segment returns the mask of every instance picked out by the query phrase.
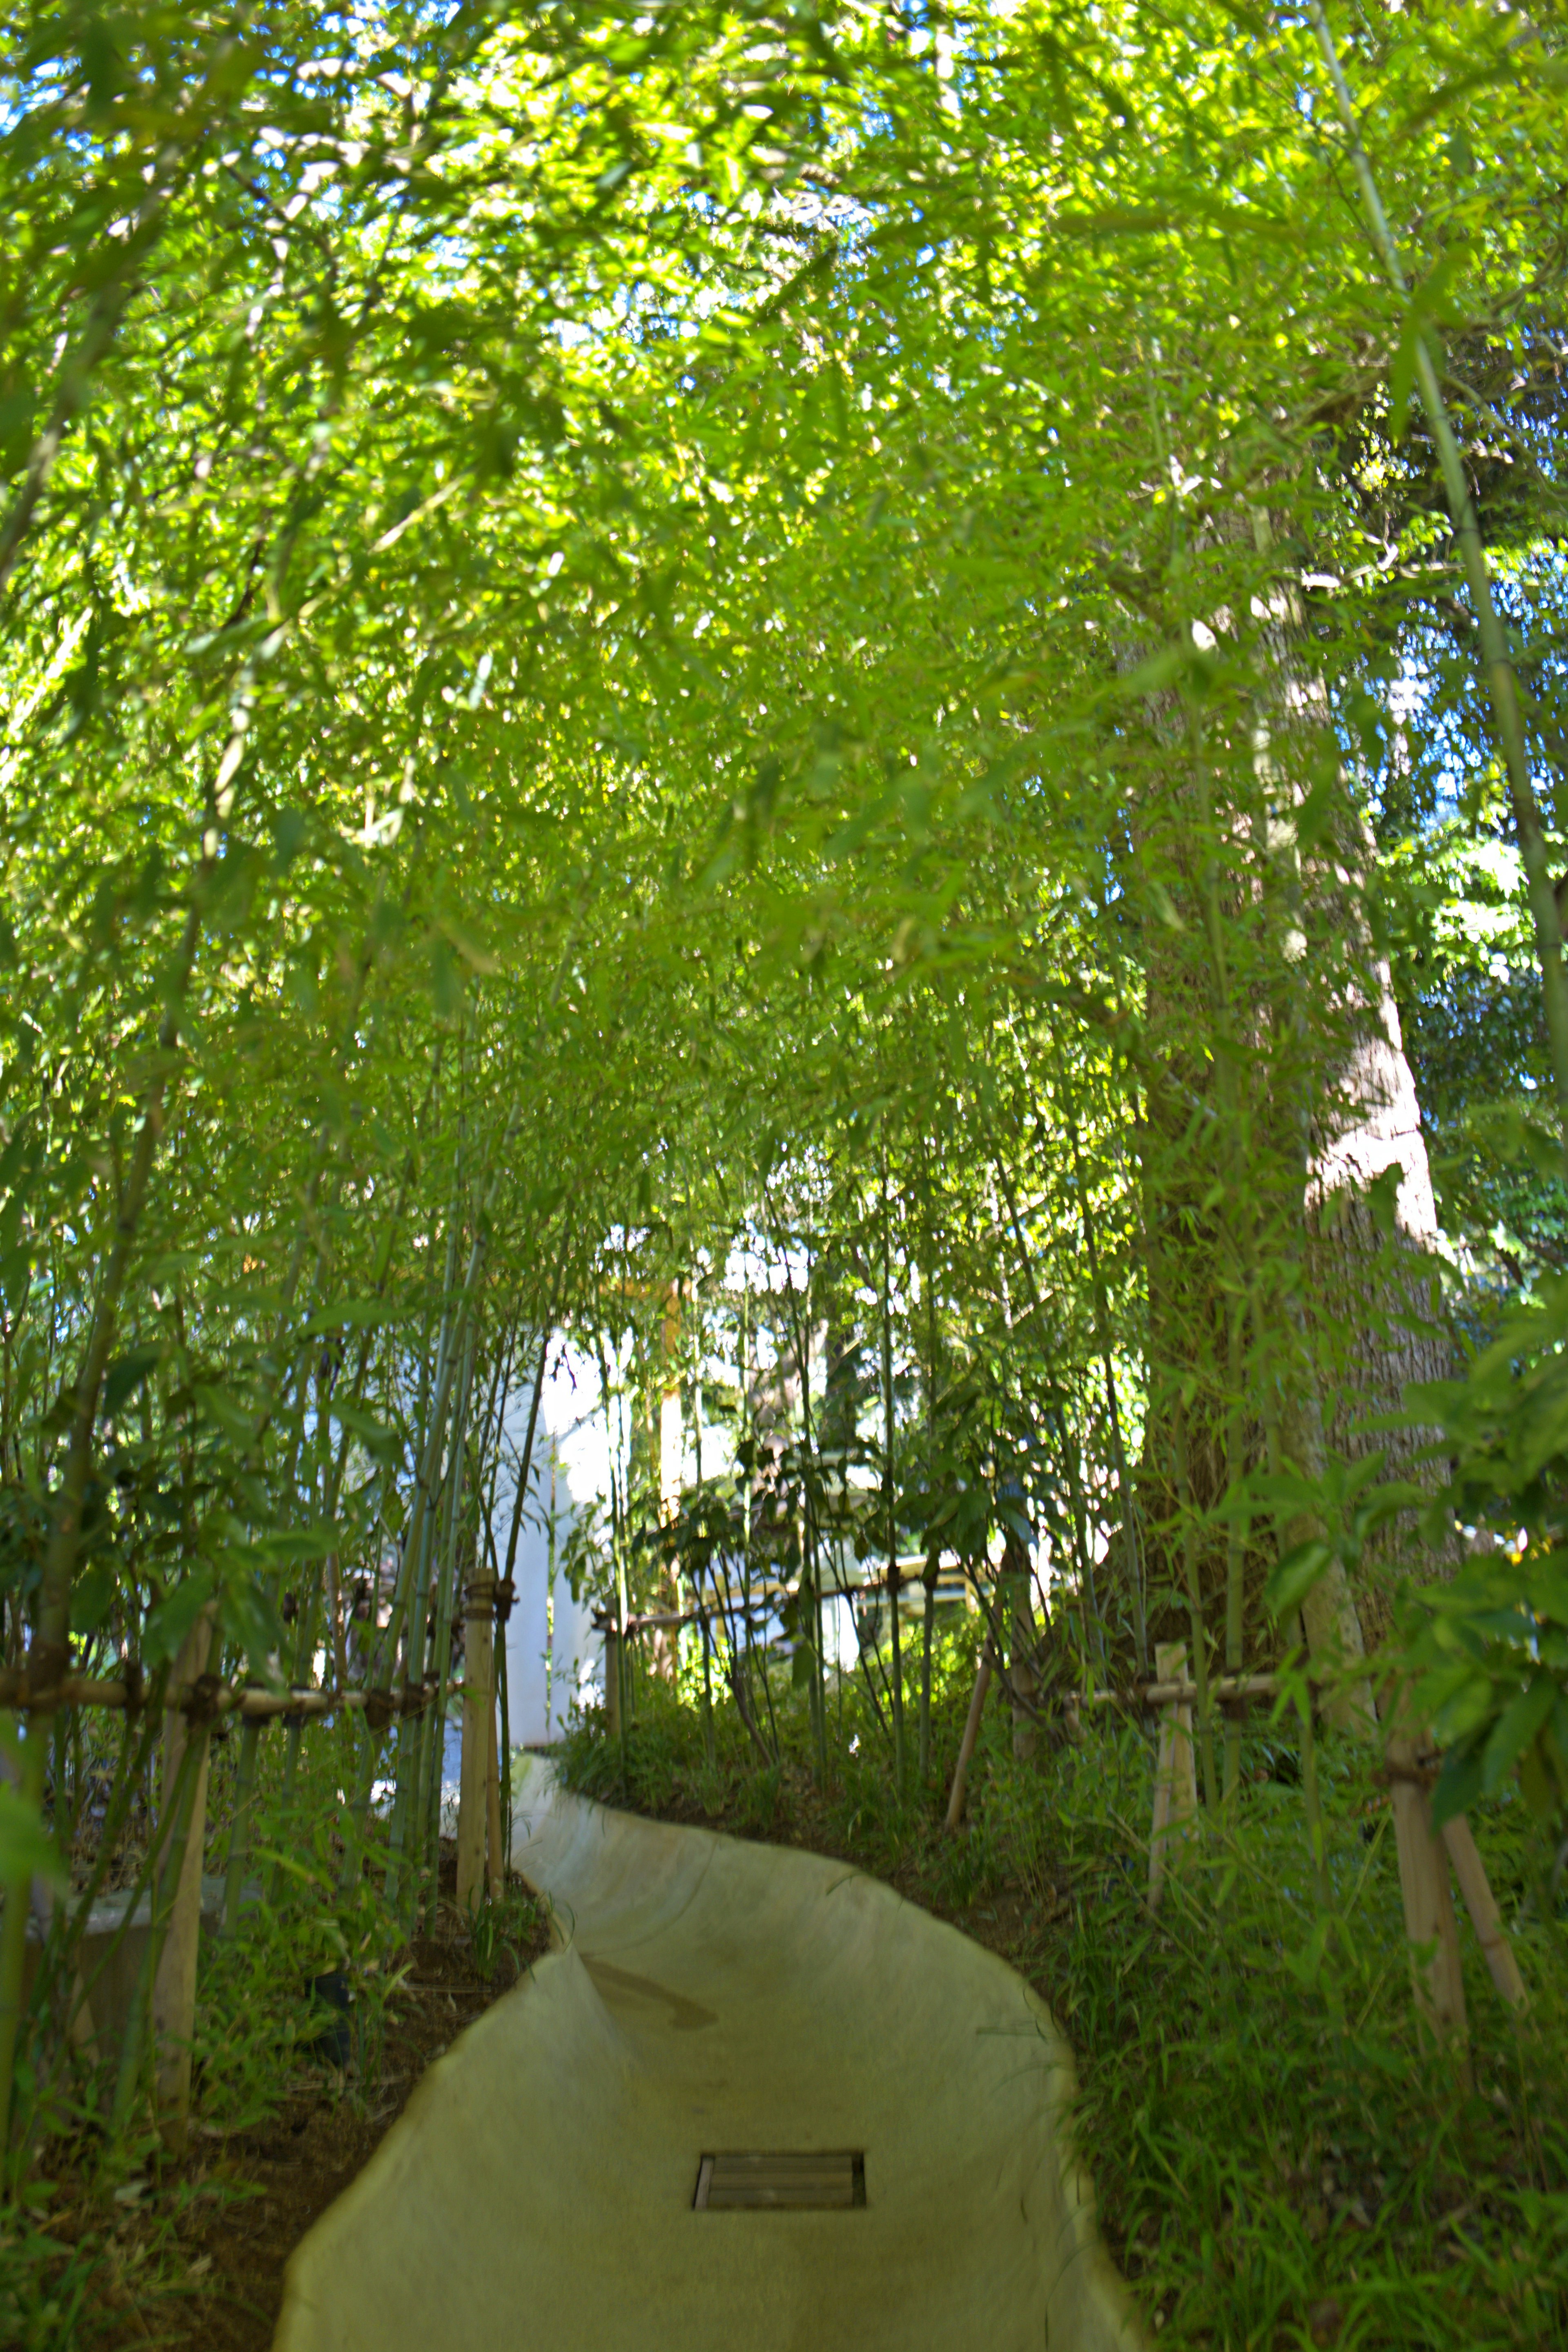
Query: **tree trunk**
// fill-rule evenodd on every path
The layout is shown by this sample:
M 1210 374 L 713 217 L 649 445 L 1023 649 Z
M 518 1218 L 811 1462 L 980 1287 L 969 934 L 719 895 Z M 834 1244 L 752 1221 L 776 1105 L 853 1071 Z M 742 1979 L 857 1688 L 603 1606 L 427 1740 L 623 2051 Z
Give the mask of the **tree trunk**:
M 1380 959 L 1372 966 L 1380 998 L 1340 1083 L 1340 1116 L 1315 1137 L 1308 1206 L 1307 1265 L 1316 1352 L 1326 1374 L 1324 1438 L 1335 1453 L 1351 1461 L 1382 1450 L 1387 1475 L 1430 1485 L 1433 1472 L 1419 1455 L 1429 1433 L 1419 1428 L 1369 1430 L 1366 1422 L 1398 1411 L 1407 1384 L 1446 1379 L 1453 1370 L 1453 1340 L 1441 1322 L 1431 1259 L 1440 1231 L 1413 1077 L 1405 1055 L 1387 962 Z M 1369 1544 L 1356 1584 L 1355 1606 L 1368 1643 L 1381 1641 L 1391 1622 L 1385 1576 L 1398 1537 L 1393 1528 Z M 1314 1619 L 1322 1621 L 1332 1596 L 1320 1585 L 1304 1605 L 1309 1641 L 1315 1649 Z
M 1149 711 L 1166 776 L 1164 836 L 1138 835 L 1136 858 L 1184 878 L 1183 926 L 1148 922 L 1143 1149 L 1149 1294 L 1150 1407 L 1141 1477 L 1163 1559 L 1150 1579 L 1174 1596 L 1183 1588 L 1172 1471 L 1171 1400 L 1186 1389 L 1189 1496 L 1203 1529 L 1197 1572 L 1206 1624 L 1222 1624 L 1228 1541 L 1216 1510 L 1236 1469 L 1258 1466 L 1272 1444 L 1304 1475 L 1316 1476 L 1329 1454 L 1353 1458 L 1385 1446 L 1390 1475 L 1418 1475 L 1419 1432 L 1389 1438 L 1365 1423 L 1399 1407 L 1406 1381 L 1442 1376 L 1449 1362 L 1426 1259 L 1438 1229 L 1415 1085 L 1403 1050 L 1387 961 L 1375 953 L 1363 907 L 1372 842 L 1344 789 L 1325 690 L 1301 666 L 1301 618 L 1288 574 L 1272 562 L 1270 525 L 1257 513 L 1249 551 L 1236 515 L 1218 520 L 1194 561 L 1213 571 L 1216 621 L 1236 607 L 1263 614 L 1261 689 L 1252 714 L 1228 704 L 1195 717 L 1161 697 Z M 1314 1660 L 1353 1659 L 1387 1626 L 1375 1554 L 1353 1591 L 1336 1561 L 1309 1597 L 1301 1614 Z M 1251 1659 L 1277 1645 L 1257 1606 L 1270 1557 L 1244 1548 L 1245 1645 Z M 1181 1620 L 1173 1600 L 1150 1633 L 1176 1639 Z M 1187 793 L 1168 792 L 1172 760 L 1192 774 Z M 1333 1710 L 1370 1722 L 1365 1697 Z M 1309 801 L 1315 819 L 1304 847 L 1297 838 Z

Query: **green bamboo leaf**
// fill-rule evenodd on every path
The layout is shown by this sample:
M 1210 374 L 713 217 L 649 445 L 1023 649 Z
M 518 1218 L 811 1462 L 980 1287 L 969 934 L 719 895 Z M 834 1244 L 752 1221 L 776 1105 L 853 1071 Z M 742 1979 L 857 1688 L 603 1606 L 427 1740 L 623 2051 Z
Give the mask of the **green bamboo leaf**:
M 403 1451 L 402 1442 L 396 1432 L 365 1411 L 349 1405 L 333 1402 L 329 1408 L 333 1419 L 361 1440 L 371 1453 L 382 1460 L 394 1461 L 401 1458 Z
M 452 921 L 445 921 L 443 926 L 444 936 L 472 970 L 484 976 L 494 975 L 501 970 L 500 962 L 495 955 L 486 949 L 468 932 Z
M 286 1647 L 286 1633 L 277 1612 L 269 1598 L 265 1584 L 247 1571 L 238 1579 L 231 1577 L 225 1581 L 222 1605 L 222 1621 L 225 1636 L 243 1644 L 251 1674 L 269 1687 L 279 1687 L 282 1678 L 274 1662 Z
M 193 1382 L 191 1393 L 204 1419 L 238 1442 L 247 1444 L 253 1439 L 256 1423 L 254 1413 L 228 1391 L 215 1383 Z
M 103 1411 L 107 1420 L 113 1421 L 126 1403 L 162 1359 L 163 1350 L 155 1345 L 131 1349 L 112 1361 L 106 1372 L 103 1391 Z
M 1297 1608 L 1327 1570 L 1334 1556 L 1333 1547 L 1319 1538 L 1303 1542 L 1281 1559 L 1266 1582 L 1264 1597 L 1266 1607 L 1276 1620 L 1286 1616 Z
M 333 1525 L 308 1528 L 278 1530 L 256 1538 L 250 1545 L 234 1548 L 235 1554 L 248 1557 L 260 1563 L 290 1566 L 323 1559 L 340 1549 L 341 1531 Z
M 210 1576 L 201 1572 L 191 1572 L 150 1611 L 144 1623 L 142 1655 L 145 1663 L 155 1665 L 174 1657 L 214 1592 Z
M 1548 1674 L 1539 1673 L 1526 1690 L 1519 1693 L 1503 1711 L 1486 1742 L 1482 1761 L 1482 1787 L 1485 1794 L 1494 1793 L 1550 1716 L 1558 1696 L 1556 1682 Z
M 1432 1794 L 1432 1818 L 1434 1830 L 1440 1830 L 1445 1822 L 1469 1811 L 1483 1792 L 1483 1764 L 1479 1749 L 1452 1750 L 1446 1756 Z
M 73 1635 L 85 1638 L 96 1633 L 107 1619 L 115 1596 L 116 1580 L 113 1564 L 105 1559 L 93 1559 L 74 1580 L 70 1598 L 70 1623 Z
M 394 1318 L 384 1298 L 369 1297 L 338 1301 L 316 1310 L 299 1328 L 299 1336 L 303 1338 L 328 1336 L 345 1328 L 375 1329 Z
M 463 1008 L 463 985 L 453 950 L 445 936 L 438 931 L 432 939 L 430 953 L 430 992 L 433 1008 L 438 1020 L 450 1023 L 457 1019 Z

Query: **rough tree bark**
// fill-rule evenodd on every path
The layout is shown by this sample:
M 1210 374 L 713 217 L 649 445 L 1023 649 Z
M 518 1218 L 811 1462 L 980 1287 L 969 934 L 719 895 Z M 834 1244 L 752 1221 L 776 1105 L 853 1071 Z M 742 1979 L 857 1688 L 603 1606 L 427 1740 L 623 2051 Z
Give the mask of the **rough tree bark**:
M 1406 1382 L 1442 1376 L 1450 1350 L 1437 1312 L 1429 1255 L 1439 1230 L 1414 1082 L 1403 1048 L 1387 963 L 1374 952 L 1363 908 L 1370 842 L 1343 782 L 1322 686 L 1301 675 L 1294 597 L 1267 590 L 1263 684 L 1250 729 L 1250 757 L 1239 757 L 1235 711 L 1204 720 L 1216 752 L 1211 770 L 1197 727 L 1177 737 L 1173 709 L 1150 709 L 1166 804 L 1134 842 L 1135 856 L 1184 880 L 1183 923 L 1148 922 L 1140 1145 L 1145 1187 L 1152 1402 L 1140 1477 L 1155 1541 L 1151 1581 L 1168 1596 L 1149 1631 L 1167 1640 L 1183 1629 L 1181 1523 L 1173 1477 L 1172 1400 L 1186 1387 L 1187 1496 L 1203 1529 L 1198 1574 L 1207 1623 L 1222 1623 L 1228 1536 L 1217 1511 L 1237 1470 L 1260 1465 L 1272 1448 L 1311 1475 L 1328 1452 L 1349 1458 L 1384 1448 L 1391 1475 L 1417 1475 L 1421 1432 L 1372 1432 L 1367 1423 L 1399 1407 Z M 1302 1615 L 1314 1659 L 1354 1658 L 1388 1622 L 1381 1569 L 1394 1538 L 1352 1591 L 1336 1563 L 1310 1596 Z M 1255 1661 L 1277 1646 L 1258 1606 L 1270 1558 L 1249 1547 L 1245 1560 L 1247 1656 Z M 1312 795 L 1333 810 L 1303 850 L 1297 819 Z M 1228 530 L 1213 551 L 1235 582 L 1237 538 Z M 1278 574 L 1269 527 L 1259 519 L 1255 552 Z M 1237 1400 L 1237 1365 L 1250 1361 L 1249 1395 Z M 1173 759 L 1186 770 L 1176 791 L 1168 789 Z

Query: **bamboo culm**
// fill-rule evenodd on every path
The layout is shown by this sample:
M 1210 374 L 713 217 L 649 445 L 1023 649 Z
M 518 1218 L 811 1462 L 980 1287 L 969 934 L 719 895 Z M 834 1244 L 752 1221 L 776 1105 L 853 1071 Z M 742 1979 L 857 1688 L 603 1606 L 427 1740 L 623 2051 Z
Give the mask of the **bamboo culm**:
M 1108 1415 L 1123 1514 L 1123 1543 L 1128 1589 L 1134 1610 L 1135 1651 L 1141 1674 L 1147 1671 L 1145 1576 L 1138 1528 L 1134 1492 L 1125 1456 L 1113 1357 L 1107 1297 L 1098 1250 L 1096 1221 L 1084 1181 L 1075 1121 L 1068 1121 L 1080 1214 L 1091 1275 L 1098 1338 L 1104 1376 Z
M 471 1332 L 466 1349 L 460 1396 L 455 1418 L 444 1559 L 439 1566 L 434 1702 L 421 1720 L 420 1771 L 417 1782 L 419 1841 L 409 1876 L 413 1885 L 428 1866 L 433 1906 L 438 1881 L 440 1815 L 444 1780 L 446 1688 L 450 1674 L 452 1634 L 466 1538 L 465 1515 L 467 1450 L 466 1424 L 476 1350 L 476 1334 Z
M 394 1602 L 394 1622 L 389 1625 L 385 1656 L 395 1658 L 396 1637 L 405 1621 L 410 1629 L 404 1684 L 416 1680 L 423 1670 L 423 1609 L 412 1607 L 423 1565 L 424 1538 L 439 1497 L 434 1487 L 444 1451 L 445 1428 L 459 1352 L 486 1255 L 489 1210 L 521 1112 L 515 1104 L 502 1139 L 497 1162 L 471 1246 L 465 1281 L 454 1312 L 450 1282 L 446 1286 L 443 1331 L 450 1335 L 442 1355 L 431 1421 L 418 1470 L 405 1559 L 405 1582 L 400 1606 Z M 398 1883 L 406 1817 L 400 1806 L 394 1816 L 387 1865 L 387 1893 L 394 1895 Z M 355 1808 L 358 1819 L 367 1815 L 381 1744 L 372 1729 Z M 409 1726 L 405 1718 L 399 1745 L 399 1787 L 405 1788 L 404 1761 L 417 1751 L 416 1742 L 406 1740 Z M 455 1264 L 455 1222 L 448 1239 L 448 1267 Z
M 1217 1813 L 1219 1800 L 1209 1698 L 1206 1637 L 1197 1558 L 1197 1529 L 1189 1469 L 1186 1402 L 1178 1391 L 1173 1414 L 1176 1481 L 1182 1520 L 1182 1550 L 1193 1647 L 1194 1678 L 1197 1685 L 1200 1754 L 1204 1780 L 1205 1800 L 1212 1817 Z
M 894 1441 L 895 1435 L 891 1308 L 891 1222 L 885 1141 L 882 1167 L 883 1281 L 882 1286 L 882 1365 L 884 1407 L 884 1483 L 887 1528 L 887 1580 L 892 1623 L 892 1709 L 895 1785 L 902 1799 L 906 1783 L 894 1471 Z

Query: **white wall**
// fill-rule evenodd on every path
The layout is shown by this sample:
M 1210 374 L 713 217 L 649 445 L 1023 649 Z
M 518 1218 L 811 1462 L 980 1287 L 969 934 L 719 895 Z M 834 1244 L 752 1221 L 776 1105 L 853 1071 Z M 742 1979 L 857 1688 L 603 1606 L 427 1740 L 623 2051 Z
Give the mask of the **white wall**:
M 559 1404 L 548 1383 L 536 1433 L 514 1571 L 517 1597 L 506 1631 L 510 1736 L 514 1747 L 547 1745 L 559 1738 L 578 1691 L 600 1674 L 601 1643 L 592 1626 L 591 1608 L 575 1603 L 559 1560 L 577 1513 L 569 1451 L 552 1432 L 550 1406 Z M 495 1536 L 498 1559 L 504 1570 L 516 1495 L 516 1479 L 504 1466 L 497 1489 Z M 547 1718 L 547 1602 L 549 1591 L 549 1528 L 553 1461 L 557 1565 L 554 1587 L 554 1631 L 549 1675 L 549 1711 Z M 531 1394 L 515 1397 L 506 1430 L 508 1446 L 519 1452 L 526 1435 Z

